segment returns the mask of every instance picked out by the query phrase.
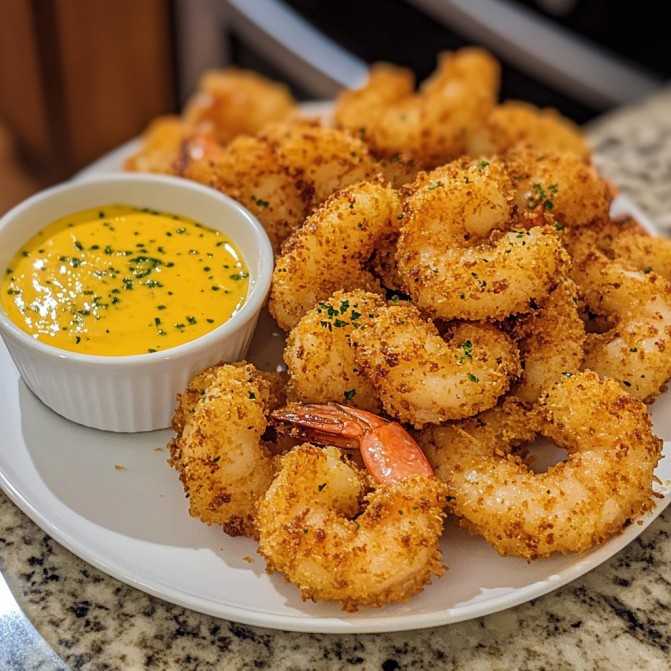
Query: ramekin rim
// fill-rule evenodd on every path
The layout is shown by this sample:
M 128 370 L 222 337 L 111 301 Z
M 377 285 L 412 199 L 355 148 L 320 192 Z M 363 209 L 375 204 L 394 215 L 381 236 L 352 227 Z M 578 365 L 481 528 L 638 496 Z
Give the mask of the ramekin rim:
M 245 207 L 230 197 L 214 189 L 180 177 L 147 173 L 130 173 L 118 172 L 104 175 L 98 175 L 67 181 L 40 191 L 17 205 L 0 218 L 0 236 L 9 223 L 37 204 L 71 189 L 85 188 L 91 184 L 101 184 L 117 182 L 144 182 L 165 184 L 199 193 L 239 212 L 248 226 L 252 229 L 254 238 L 259 250 L 259 271 L 257 277 L 251 277 L 253 284 L 243 305 L 231 318 L 211 331 L 192 340 L 159 352 L 117 356 L 86 354 L 58 348 L 35 339 L 18 327 L 9 317 L 0 303 L 0 335 L 11 338 L 17 343 L 33 353 L 87 366 L 116 367 L 127 365 L 138 367 L 152 366 L 160 362 L 187 357 L 231 335 L 257 316 L 263 306 L 271 284 L 274 261 L 274 256 L 271 243 L 259 220 Z

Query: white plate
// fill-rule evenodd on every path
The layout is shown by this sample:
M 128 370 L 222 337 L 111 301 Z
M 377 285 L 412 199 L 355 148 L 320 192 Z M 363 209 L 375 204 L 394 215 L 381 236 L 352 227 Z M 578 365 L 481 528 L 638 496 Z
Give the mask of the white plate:
M 0 486 L 21 509 L 57 541 L 103 571 L 139 589 L 185 607 L 238 622 L 283 630 L 345 633 L 398 631 L 453 623 L 502 610 L 546 594 L 601 564 L 639 535 L 671 500 L 671 459 L 662 460 L 656 474 L 664 484 L 655 511 L 601 547 L 584 554 L 554 557 L 529 564 L 520 559 L 500 557 L 486 542 L 449 523 L 442 542 L 443 559 L 450 571 L 410 602 L 346 615 L 333 603 L 302 603 L 298 590 L 277 574 L 269 576 L 252 540 L 228 538 L 219 528 L 209 527 L 189 517 L 187 502 L 176 472 L 166 464 L 169 431 L 129 435 L 110 434 L 82 427 L 59 417 L 39 402 L 21 381 L 4 345 L 0 343 Z M 262 368 L 271 369 L 280 363 L 284 337 L 266 312 L 260 320 L 249 358 Z M 664 395 L 650 407 L 656 432 L 664 439 L 664 454 L 671 454 L 671 394 Z M 83 175 L 119 169 L 133 145 L 129 144 L 100 161 Z M 618 207 L 629 209 L 621 198 Z

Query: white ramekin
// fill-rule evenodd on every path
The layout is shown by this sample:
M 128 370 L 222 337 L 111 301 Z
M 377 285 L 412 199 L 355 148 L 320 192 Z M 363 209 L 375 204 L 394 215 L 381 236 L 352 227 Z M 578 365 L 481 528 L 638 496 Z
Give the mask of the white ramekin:
M 116 432 L 139 432 L 169 427 L 175 405 L 175 399 L 196 372 L 221 360 L 236 361 L 245 357 L 261 309 L 269 290 L 273 268 L 273 252 L 266 233 L 257 219 L 238 203 L 215 190 L 184 179 L 148 174 L 114 174 L 64 184 L 41 192 L 16 207 L 0 219 L 0 272 L 4 273 L 13 255 L 33 234 L 58 218 L 84 209 L 112 204 L 140 206 L 189 217 L 202 224 L 222 231 L 234 241 L 243 255 L 250 273 L 247 299 L 241 310 L 228 321 L 206 335 L 163 352 L 128 356 L 97 356 L 80 354 L 56 348 L 32 338 L 15 325 L 0 306 L 0 333 L 23 380 L 42 402 L 67 419 L 89 427 Z

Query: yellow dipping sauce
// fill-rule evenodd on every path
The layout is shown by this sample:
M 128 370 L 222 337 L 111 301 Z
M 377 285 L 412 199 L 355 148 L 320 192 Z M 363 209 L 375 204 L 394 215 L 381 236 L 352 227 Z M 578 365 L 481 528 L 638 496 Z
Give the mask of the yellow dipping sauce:
M 5 271 L 2 284 L 2 305 L 11 320 L 32 337 L 57 348 L 87 354 L 113 356 L 160 352 L 195 339 L 213 330 L 231 318 L 243 306 L 248 290 L 248 270 L 238 249 L 227 236 L 184 217 L 123 205 L 108 205 L 83 211 L 57 220 L 33 236 L 16 254 Z

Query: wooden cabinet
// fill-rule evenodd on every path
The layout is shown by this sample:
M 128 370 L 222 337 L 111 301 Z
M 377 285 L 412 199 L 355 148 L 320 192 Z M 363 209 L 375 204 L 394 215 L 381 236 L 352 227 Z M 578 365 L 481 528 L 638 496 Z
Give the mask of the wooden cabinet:
M 169 0 L 0 0 L 0 120 L 6 124 L 17 140 L 23 153 L 48 182 L 66 177 L 116 146 L 139 133 L 154 116 L 175 111 L 175 78 L 171 23 L 171 6 Z

